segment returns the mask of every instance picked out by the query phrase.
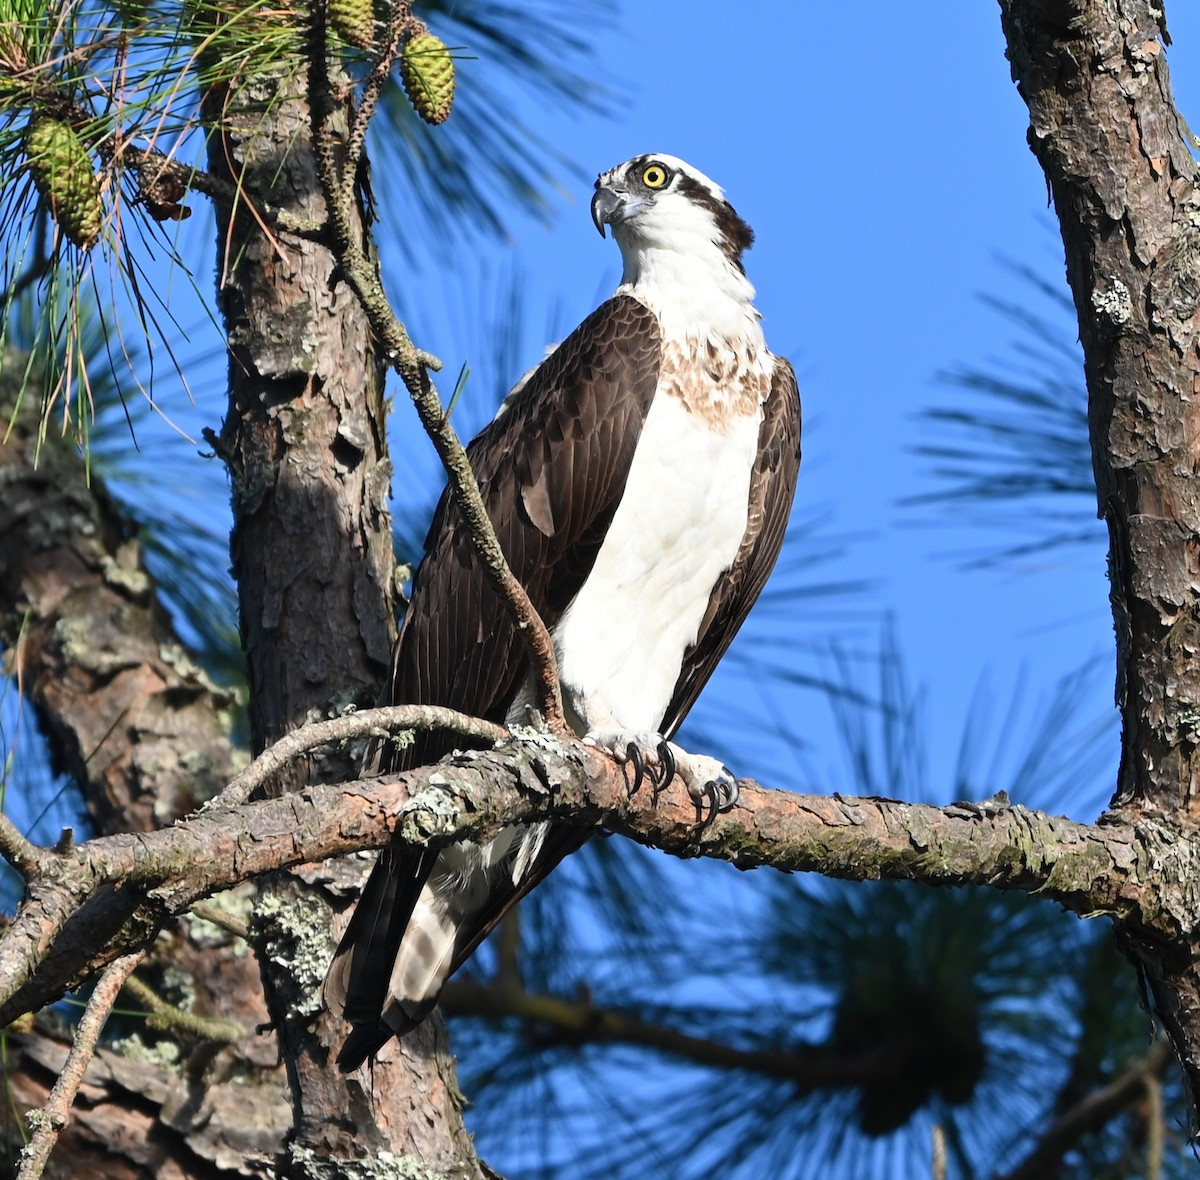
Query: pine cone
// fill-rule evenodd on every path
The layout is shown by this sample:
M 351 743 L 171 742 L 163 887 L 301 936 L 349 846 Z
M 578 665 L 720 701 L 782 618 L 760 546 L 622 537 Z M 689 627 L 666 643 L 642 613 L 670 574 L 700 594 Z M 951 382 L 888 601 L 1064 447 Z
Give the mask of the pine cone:
M 347 43 L 363 50 L 369 50 L 373 48 L 375 41 L 374 9 L 372 0 L 328 0 L 327 13 L 329 23 L 336 33 Z
M 404 48 L 400 64 L 400 74 L 406 93 L 421 118 L 433 125 L 442 124 L 450 115 L 454 96 L 456 79 L 454 62 L 446 45 L 437 37 L 426 33 L 411 39 Z
M 80 137 L 70 125 L 58 119 L 39 115 L 32 120 L 26 132 L 25 145 L 29 169 L 39 192 L 50 206 L 52 214 L 68 239 L 84 250 L 90 249 L 99 238 L 103 220 L 103 209 L 99 182 L 90 156 Z

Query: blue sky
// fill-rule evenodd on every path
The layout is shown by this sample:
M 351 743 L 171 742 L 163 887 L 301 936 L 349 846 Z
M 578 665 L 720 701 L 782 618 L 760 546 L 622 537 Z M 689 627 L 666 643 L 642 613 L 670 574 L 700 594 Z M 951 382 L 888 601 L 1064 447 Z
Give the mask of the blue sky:
M 1118 750 L 1103 532 L 1097 525 L 1094 543 L 984 570 L 964 569 L 965 556 L 1024 536 L 980 529 L 959 510 L 903 508 L 900 499 L 932 489 L 928 461 L 912 454 L 927 432 L 916 416 L 925 408 L 961 404 L 963 394 L 937 379 L 947 369 L 1011 364 L 1018 330 L 983 301 L 984 294 L 1046 313 L 1069 341 L 1076 327 L 1007 265 L 1024 265 L 1065 289 L 1060 245 L 1041 170 L 1026 145 L 1027 111 L 1009 77 L 997 4 L 934 0 L 917 8 L 873 0 L 855 5 L 853 22 L 821 23 L 818 6 L 749 0 L 730 26 L 729 8 L 714 2 L 633 6 L 581 23 L 594 49 L 594 72 L 610 96 L 591 112 L 518 92 L 501 96 L 550 148 L 577 163 L 580 173 L 549 194 L 554 215 L 548 225 L 513 206 L 502 242 L 475 236 L 438 255 L 416 253 L 415 269 L 390 243 L 387 219 L 405 217 L 405 191 L 377 160 L 374 181 L 382 196 L 385 276 L 419 344 L 447 361 L 440 388 L 448 396 L 461 363 L 474 370 L 455 418 L 464 434 L 486 421 L 510 384 L 615 287 L 621 270 L 615 245 L 598 237 L 586 212 L 593 174 L 640 152 L 659 150 L 684 157 L 715 179 L 758 234 L 747 262 L 771 347 L 793 359 L 805 407 L 805 452 L 796 515 L 809 526 L 781 560 L 789 585 L 862 580 L 869 590 L 751 616 L 743 652 L 767 643 L 773 661 L 803 678 L 830 672 L 830 642 L 859 655 L 864 678 L 888 618 L 912 688 L 922 700 L 928 759 L 925 798 L 947 800 L 960 737 L 976 693 L 997 719 L 1019 686 L 1025 711 L 990 727 L 994 746 L 1007 726 L 1025 735 L 1060 677 L 1096 661 L 1076 687 L 1081 724 L 1107 719 L 1092 790 L 1068 797 L 1022 790 L 1024 800 L 1091 819 L 1108 798 Z M 717 744 L 736 770 L 781 787 L 855 791 L 826 701 L 723 667 L 696 709 L 700 742 Z M 195 409 L 167 402 L 192 434 L 221 422 L 223 365 L 215 332 L 196 310 L 179 312 L 195 331 L 182 356 L 208 359 L 191 367 Z M 443 477 L 396 384 L 395 445 L 398 497 L 416 483 L 430 501 Z M 1171 10 L 1173 75 L 1180 106 L 1200 126 L 1200 14 L 1178 2 Z M 490 341 L 516 276 L 522 340 L 497 369 Z M 164 444 L 184 472 L 180 493 L 198 488 L 196 446 L 179 437 Z M 495 62 L 459 61 L 460 94 L 493 86 Z M 206 216 L 181 226 L 181 252 L 193 259 L 212 242 Z M 188 285 L 177 275 L 161 287 L 186 308 Z M 1003 764 L 977 793 L 1007 786 Z M 209 462 L 202 485 L 219 488 L 222 474 Z M 788 740 L 764 738 L 763 727 L 787 730 Z M 211 272 L 196 266 L 201 292 Z
M 1109 768 L 1088 798 L 1035 801 L 1088 818 L 1106 800 L 1117 751 L 1103 528 L 1093 544 L 984 570 L 963 570 L 963 556 L 997 542 L 949 509 L 901 509 L 898 499 L 931 489 L 927 462 L 911 453 L 926 429 L 915 418 L 922 408 L 961 402 L 961 393 L 937 381 L 939 371 L 1011 359 L 1017 329 L 983 302 L 982 294 L 1041 308 L 1004 259 L 1065 284 L 1060 246 L 1041 171 L 1026 144 L 1027 111 L 1009 76 L 997 5 L 945 0 L 916 7 L 869 1 L 855 6 L 853 22 L 821 23 L 819 6 L 745 2 L 731 25 L 727 4 L 629 5 L 612 26 L 595 29 L 597 61 L 616 98 L 596 115 L 535 107 L 532 124 L 545 139 L 593 173 L 644 150 L 682 155 L 718 181 L 758 235 L 747 261 L 772 348 L 791 356 L 800 377 L 807 424 L 797 514 L 821 524 L 815 540 L 788 555 L 803 565 L 836 538 L 848 538 L 839 561 L 815 565 L 805 580 L 863 579 L 871 591 L 829 603 L 781 630 L 776 616 L 749 624 L 802 673 L 824 666 L 807 649 L 808 640 L 832 635 L 858 652 L 877 647 L 881 616 L 890 615 L 910 679 L 923 698 L 931 736 L 929 796 L 944 798 L 971 698 L 982 683 L 998 706 L 1022 683 L 1029 721 L 1058 677 L 1097 660 L 1080 687 L 1085 718 L 1108 717 Z M 595 234 L 587 217 L 590 176 L 566 194 L 552 230 L 514 216 L 511 243 L 480 252 L 447 287 L 518 266 L 531 324 L 554 320 L 558 335 L 570 329 L 619 279 L 617 250 Z M 730 710 L 777 712 L 808 740 L 798 765 L 780 748 L 744 752 L 736 768 L 784 786 L 853 790 L 824 703 L 724 674 L 707 693 L 705 720 Z M 463 353 L 463 314 L 427 302 L 413 315 L 424 344 L 447 359 L 451 371 L 465 358 L 476 366 L 468 396 L 492 405 L 498 388 L 518 374 L 490 375 L 482 358 Z M 1180 3 L 1170 11 L 1175 46 L 1169 55 L 1181 108 L 1200 122 L 1200 17 Z M 1074 325 L 1045 302 L 1047 312 L 1073 340 Z M 463 62 L 461 85 L 471 86 L 471 62 Z
M 1011 724 L 1025 731 L 1058 677 L 1098 661 L 1077 689 L 1084 719 L 1108 718 L 1103 769 L 1087 798 L 1022 797 L 1088 818 L 1105 802 L 1116 763 L 1111 636 L 1101 528 L 1096 543 L 990 569 L 964 570 L 963 556 L 998 542 L 958 512 L 900 507 L 901 498 L 931 489 L 927 462 L 911 452 L 924 436 L 919 411 L 962 401 L 961 393 L 937 380 L 939 371 L 1011 360 L 1016 328 L 984 303 L 983 294 L 1041 308 L 1005 258 L 1059 282 L 1061 251 L 1042 175 L 1025 142 L 1027 112 L 1008 74 L 997 4 L 934 0 L 917 8 L 872 0 L 855 5 L 853 22 L 821 23 L 818 6 L 749 0 L 731 25 L 728 6 L 713 2 L 632 6 L 580 24 L 594 48 L 594 72 L 610 96 L 591 112 L 520 94 L 502 97 L 547 145 L 579 165 L 553 194 L 550 226 L 513 207 L 503 242 L 473 238 L 436 260 L 419 255 L 415 273 L 382 233 L 386 277 L 420 345 L 445 358 L 444 395 L 463 361 L 475 370 L 456 415 L 464 433 L 486 420 L 510 383 L 615 287 L 620 271 L 616 247 L 596 234 L 586 211 L 593 174 L 639 152 L 659 150 L 683 156 L 718 181 L 758 235 L 747 261 L 771 345 L 791 358 L 800 377 L 807 427 L 796 516 L 809 526 L 782 559 L 788 584 L 862 580 L 869 590 L 752 616 L 746 637 L 800 677 L 830 672 L 830 658 L 813 650 L 834 641 L 865 659 L 878 650 L 884 618 L 890 619 L 910 682 L 922 698 L 929 741 L 926 797 L 944 800 L 972 697 L 985 684 L 996 713 L 1021 683 L 1026 711 Z M 722 669 L 697 709 L 701 739 L 729 752 L 735 769 L 788 788 L 855 790 L 823 698 L 770 684 L 735 668 Z M 165 391 L 164 406 L 192 435 L 221 423 L 224 364 L 218 339 L 181 274 L 158 285 L 192 335 L 180 349 L 197 404 Z M 1169 13 L 1176 45 L 1168 52 L 1180 107 L 1200 125 L 1200 13 L 1178 2 Z M 174 434 L 142 449 L 157 468 L 181 472 L 173 493 L 224 500 L 219 464 L 198 459 L 196 443 Z M 431 500 L 442 479 L 431 449 L 414 431 L 397 383 L 395 490 L 404 496 L 412 479 Z M 489 331 L 512 275 L 519 275 L 522 341 L 498 370 L 490 358 Z M 201 295 L 210 281 L 211 220 L 203 214 L 180 226 L 180 252 L 192 260 Z M 404 191 L 377 163 L 384 218 L 404 215 Z M 491 86 L 493 62 L 459 62 L 461 92 Z M 782 728 L 801 742 L 764 739 L 762 726 Z M 1046 304 L 1068 339 L 1075 327 Z
M 813 525 L 783 560 L 789 582 L 865 581 L 868 591 L 753 615 L 745 638 L 802 677 L 831 671 L 831 641 L 860 656 L 864 680 L 887 617 L 924 709 L 927 764 L 921 795 L 947 801 L 962 731 L 981 683 L 989 688 L 990 746 L 1002 746 L 1005 730 L 1027 739 L 1057 679 L 1095 661 L 1072 690 L 1080 699 L 1080 726 L 1100 721 L 1090 789 L 1069 797 L 1048 795 L 1032 780 L 1017 798 L 1088 819 L 1104 805 L 1116 770 L 1117 738 L 1103 541 L 996 568 L 964 570 L 962 556 L 996 542 L 959 513 L 901 508 L 900 499 L 930 489 L 926 462 L 911 452 L 923 437 L 918 412 L 963 396 L 936 378 L 942 370 L 1010 361 L 1017 329 L 983 302 L 984 293 L 1039 310 L 1043 305 L 1002 260 L 1029 266 L 1052 282 L 1062 280 L 1061 250 L 1041 171 L 1026 145 L 1027 112 L 1010 79 L 995 1 L 929 0 L 921 6 L 859 0 L 850 19 L 828 20 L 829 6 L 748 0 L 736 8 L 712 2 L 627 5 L 612 20 L 583 23 L 594 45 L 596 73 L 613 97 L 600 111 L 586 112 L 516 97 L 516 110 L 547 143 L 583 170 L 556 195 L 550 227 L 514 209 L 504 242 L 472 241 L 413 273 L 383 235 L 385 272 L 420 345 L 446 359 L 445 395 L 463 361 L 475 369 L 457 416 L 464 427 L 487 420 L 510 383 L 538 359 L 544 343 L 569 331 L 619 281 L 618 251 L 595 233 L 587 212 L 593 174 L 637 153 L 659 150 L 682 156 L 716 179 L 758 235 L 747 262 L 772 348 L 791 357 L 800 377 L 807 427 L 796 518 Z M 735 666 L 721 670 L 699 706 L 696 736 L 772 787 L 857 791 L 828 703 L 818 694 L 771 684 Z M 195 437 L 224 416 L 224 357 L 185 280 L 177 274 L 159 284 L 192 334 L 180 351 L 191 375 L 194 409 L 165 392 L 163 405 Z M 143 441 L 143 456 L 176 476 L 174 495 L 208 495 L 198 514 L 226 513 L 224 473 L 192 440 L 171 435 Z M 1180 107 L 1200 127 L 1200 11 L 1175 0 L 1169 15 L 1175 45 L 1168 54 Z M 396 491 L 420 484 L 431 499 L 442 479 L 431 449 L 413 430 L 396 382 Z M 523 341 L 503 372 L 489 362 L 488 326 L 512 274 L 520 275 Z M 211 220 L 199 214 L 179 230 L 204 295 L 211 280 Z M 377 167 L 386 216 L 403 211 L 403 192 Z M 488 62 L 459 62 L 463 90 L 485 84 Z M 731 872 L 715 879 L 736 906 L 755 902 Z M 1009 756 L 977 793 L 1010 786 L 1016 760 Z M 773 725 L 800 736 L 802 745 L 762 737 Z M 1023 684 L 1022 710 L 1010 717 L 1006 703 Z M 880 780 L 879 793 L 909 794 L 908 787 Z M 35 837 L 53 839 L 56 816 Z

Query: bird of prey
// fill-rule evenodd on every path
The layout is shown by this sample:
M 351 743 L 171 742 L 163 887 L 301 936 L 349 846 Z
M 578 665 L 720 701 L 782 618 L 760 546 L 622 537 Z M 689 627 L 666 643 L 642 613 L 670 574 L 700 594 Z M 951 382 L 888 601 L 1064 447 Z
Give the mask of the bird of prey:
M 716 759 L 688 754 L 670 741 L 760 593 L 780 551 L 795 490 L 800 458 L 800 402 L 792 366 L 768 350 L 742 260 L 754 236 L 712 180 L 676 157 L 642 154 L 598 176 L 591 214 L 602 237 L 610 226 L 625 267 L 619 289 L 518 384 L 468 451 L 489 516 L 510 565 L 554 638 L 566 715 L 578 735 L 660 783 L 678 777 L 697 801 L 724 808 L 736 801 L 736 781 Z M 433 853 L 396 848 L 381 853 L 325 980 L 325 1002 L 353 1025 L 337 1061 L 351 1071 L 429 1014 L 443 985 L 515 902 L 588 838 L 588 831 L 554 822 L 507 827 L 485 845 L 464 841 Z M 536 696 L 522 641 L 482 572 L 454 504 L 442 494 L 394 653 L 388 697 L 392 703 L 438 704 L 503 723 L 524 723 Z M 450 735 L 427 734 L 394 755 L 385 770 L 429 764 L 462 742 Z

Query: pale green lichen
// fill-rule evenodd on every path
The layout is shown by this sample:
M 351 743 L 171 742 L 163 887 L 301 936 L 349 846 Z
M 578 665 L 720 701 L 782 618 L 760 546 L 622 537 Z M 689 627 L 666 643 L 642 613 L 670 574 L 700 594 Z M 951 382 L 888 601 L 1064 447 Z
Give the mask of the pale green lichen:
M 102 560 L 102 575 L 106 583 L 128 593 L 136 599 L 141 599 L 148 595 L 151 589 L 151 581 L 147 572 L 136 563 L 136 556 L 131 562 L 129 551 L 123 546 L 114 558 L 106 555 Z
M 257 941 L 269 960 L 284 968 L 293 985 L 289 1006 L 297 1017 L 306 1018 L 318 1015 L 323 1009 L 321 988 L 333 951 L 330 929 L 330 912 L 325 905 L 307 894 L 280 890 L 266 890 L 255 906 L 252 917 L 252 929 L 258 933 Z
M 172 1041 L 164 1039 L 148 1045 L 137 1032 L 127 1037 L 115 1040 L 110 1044 L 113 1050 L 128 1060 L 147 1063 L 169 1070 L 174 1070 L 180 1062 L 181 1054 L 179 1045 Z
M 27 1126 L 31 1132 L 41 1129 L 56 1126 L 56 1120 L 42 1108 L 33 1108 L 26 1112 L 25 1118 Z
M 197 995 L 197 989 L 195 979 L 192 974 L 172 964 L 168 964 L 163 967 L 159 991 L 163 999 L 183 1012 L 194 1012 Z

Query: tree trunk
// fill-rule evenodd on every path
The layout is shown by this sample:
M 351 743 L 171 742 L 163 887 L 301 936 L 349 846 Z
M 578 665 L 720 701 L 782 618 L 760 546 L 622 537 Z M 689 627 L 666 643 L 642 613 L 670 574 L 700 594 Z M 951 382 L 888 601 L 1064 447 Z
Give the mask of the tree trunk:
M 321 226 L 325 212 L 312 153 L 309 111 L 300 78 L 284 79 L 264 115 L 260 87 L 222 97 L 222 135 L 211 140 L 211 171 L 239 184 L 246 202 L 218 212 L 220 299 L 231 347 L 229 408 L 220 440 L 233 479 L 233 565 L 239 588 L 243 642 L 249 665 L 252 741 L 256 752 L 301 723 L 375 701 L 388 665 L 393 634 L 391 582 L 394 564 L 387 498 L 391 470 L 386 451 L 382 368 L 359 301 L 335 273 L 332 255 L 318 238 L 266 233 L 250 209 L 266 203 Z M 331 1062 L 345 1030 L 322 1006 L 319 987 L 333 947 L 330 909 L 310 876 L 286 874 L 266 882 L 255 927 L 268 1001 L 291 1082 L 295 1114 L 290 1167 L 301 1176 L 328 1155 L 356 1157 L 390 1151 L 452 1176 L 479 1175 L 471 1140 L 464 1130 L 453 1065 L 440 1021 L 396 1047 L 375 1066 L 372 1084 L 338 1073 Z M 354 766 L 344 760 L 308 768 L 313 781 L 353 777 Z
M 1014 78 L 1031 112 L 1029 142 L 1047 176 L 1059 220 L 1085 357 L 1092 447 L 1101 514 L 1109 527 L 1111 596 L 1117 637 L 1117 699 L 1123 722 L 1122 760 L 1113 808 L 1160 844 L 1159 871 L 1167 881 L 1194 884 L 1200 874 L 1195 842 L 1200 811 L 1200 488 L 1196 480 L 1200 416 L 1200 197 L 1196 191 L 1197 166 L 1174 103 L 1163 46 L 1168 40 L 1162 8 L 1147 0 L 1000 0 Z M 1200 1089 L 1200 940 L 1168 946 L 1124 930 L 1122 939 L 1149 983 L 1157 1010 L 1184 1065 L 1193 1102 Z

